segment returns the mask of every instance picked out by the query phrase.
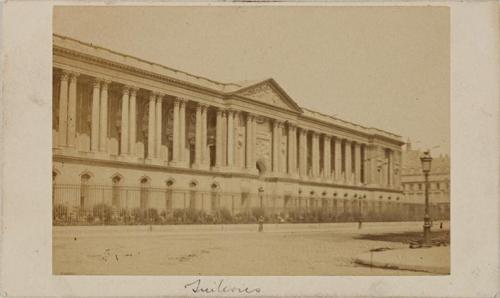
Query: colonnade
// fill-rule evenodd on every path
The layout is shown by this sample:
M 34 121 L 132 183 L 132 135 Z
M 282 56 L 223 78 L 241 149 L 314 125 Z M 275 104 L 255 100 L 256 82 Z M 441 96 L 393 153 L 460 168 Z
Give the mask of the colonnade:
M 209 170 L 211 164 L 208 143 L 208 124 L 207 117 L 209 108 L 215 109 L 216 116 L 214 169 L 225 170 L 245 170 L 249 172 L 256 172 L 256 142 L 256 120 L 259 115 L 219 106 L 209 107 L 206 103 L 195 102 L 195 150 L 194 161 L 189 161 L 189 151 L 186 146 L 186 106 L 189 100 L 185 98 L 167 96 L 163 93 L 148 91 L 147 148 L 147 160 L 178 167 L 190 167 Z M 330 134 L 299 126 L 296 122 L 268 118 L 271 124 L 271 145 L 270 176 L 286 176 L 304 179 L 313 179 L 353 185 L 364 185 L 393 186 L 398 184 L 397 178 L 394 174 L 394 151 L 372 143 L 352 140 L 336 135 L 334 131 Z M 63 71 L 60 76 L 59 99 L 59 122 L 57 147 L 75 148 L 76 129 L 75 131 L 77 88 L 78 73 Z M 106 154 L 108 133 L 108 91 L 111 81 L 95 78 L 92 84 L 91 124 L 90 151 L 99 154 Z M 127 158 L 137 158 L 136 146 L 137 122 L 137 94 L 139 89 L 133 86 L 121 85 L 121 107 L 120 156 Z M 162 148 L 162 120 L 162 105 L 169 100 L 173 100 L 173 115 L 172 148 L 171 160 Z M 243 118 L 245 135 L 243 161 L 237 153 L 237 128 L 241 117 Z M 282 148 L 282 138 L 286 138 L 285 148 Z M 285 157 L 279 154 L 286 152 Z

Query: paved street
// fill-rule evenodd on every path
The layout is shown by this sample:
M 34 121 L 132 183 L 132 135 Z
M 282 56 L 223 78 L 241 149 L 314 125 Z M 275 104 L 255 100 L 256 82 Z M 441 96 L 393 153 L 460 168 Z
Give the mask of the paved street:
M 267 224 L 263 233 L 257 233 L 257 225 L 152 226 L 124 226 L 82 227 L 54 227 L 53 244 L 53 270 L 55 274 L 98 274 L 171 275 L 419 275 L 427 273 L 401 270 L 378 269 L 357 265 L 352 261 L 355 257 L 372 249 L 384 247 L 393 248 L 408 248 L 404 243 L 355 239 L 360 233 L 376 233 L 417 231 L 421 230 L 421 222 L 407 222 L 405 223 L 363 223 L 362 229 L 358 230 L 357 223 L 317 224 Z M 446 222 L 444 229 L 449 229 Z

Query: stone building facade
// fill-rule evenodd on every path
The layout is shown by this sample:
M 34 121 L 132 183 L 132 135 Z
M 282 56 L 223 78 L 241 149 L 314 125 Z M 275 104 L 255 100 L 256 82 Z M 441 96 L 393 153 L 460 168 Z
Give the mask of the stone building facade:
M 433 158 L 431 165 L 431 170 L 429 174 L 429 202 L 434 208 L 434 218 L 443 219 L 449 219 L 450 215 L 450 159 L 448 155 L 441 155 Z M 404 192 L 405 202 L 417 204 L 424 204 L 425 200 L 425 182 L 420 159 L 423 155 L 423 151 L 412 149 L 410 141 L 408 139 L 406 148 L 402 153 L 402 168 L 401 179 L 402 187 Z
M 223 208 L 235 215 L 257 207 L 263 208 L 266 213 L 284 214 L 292 210 L 322 209 L 337 214 L 354 210 L 375 215 L 403 200 L 401 181 L 401 137 L 388 132 L 355 124 L 298 106 L 274 79 L 242 83 L 222 83 L 176 70 L 67 37 L 53 35 L 53 204 L 72 210 L 88 209 L 97 204 L 108 204 L 116 210 L 126 208 L 155 208 L 167 216 L 176 210 L 189 208 L 212 213 Z

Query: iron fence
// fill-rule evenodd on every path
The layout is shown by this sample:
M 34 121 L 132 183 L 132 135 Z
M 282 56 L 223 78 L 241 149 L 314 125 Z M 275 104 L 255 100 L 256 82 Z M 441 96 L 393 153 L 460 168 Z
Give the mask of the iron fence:
M 189 189 L 88 185 L 78 185 L 56 184 L 53 188 L 53 225 L 135 224 L 228 223 L 247 223 L 256 222 L 259 217 L 264 216 L 269 222 L 328 222 L 369 221 L 410 221 L 423 219 L 424 205 L 392 201 L 380 201 L 359 199 L 294 196 L 281 196 L 259 193 L 236 193 L 216 191 L 204 191 Z M 432 205 L 431 210 L 432 219 L 449 219 L 449 205 Z

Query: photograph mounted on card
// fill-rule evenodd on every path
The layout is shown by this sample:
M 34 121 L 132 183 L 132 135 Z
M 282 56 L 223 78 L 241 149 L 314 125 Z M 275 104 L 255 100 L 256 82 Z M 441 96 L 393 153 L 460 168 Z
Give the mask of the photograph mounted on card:
M 52 120 L 52 273 L 56 275 L 170 275 L 283 276 L 450 275 L 450 16 L 448 7 L 226 6 L 154 6 L 55 6 L 53 11 Z M 231 283 L 222 279 L 219 285 L 198 278 L 185 285 L 205 293 Z

